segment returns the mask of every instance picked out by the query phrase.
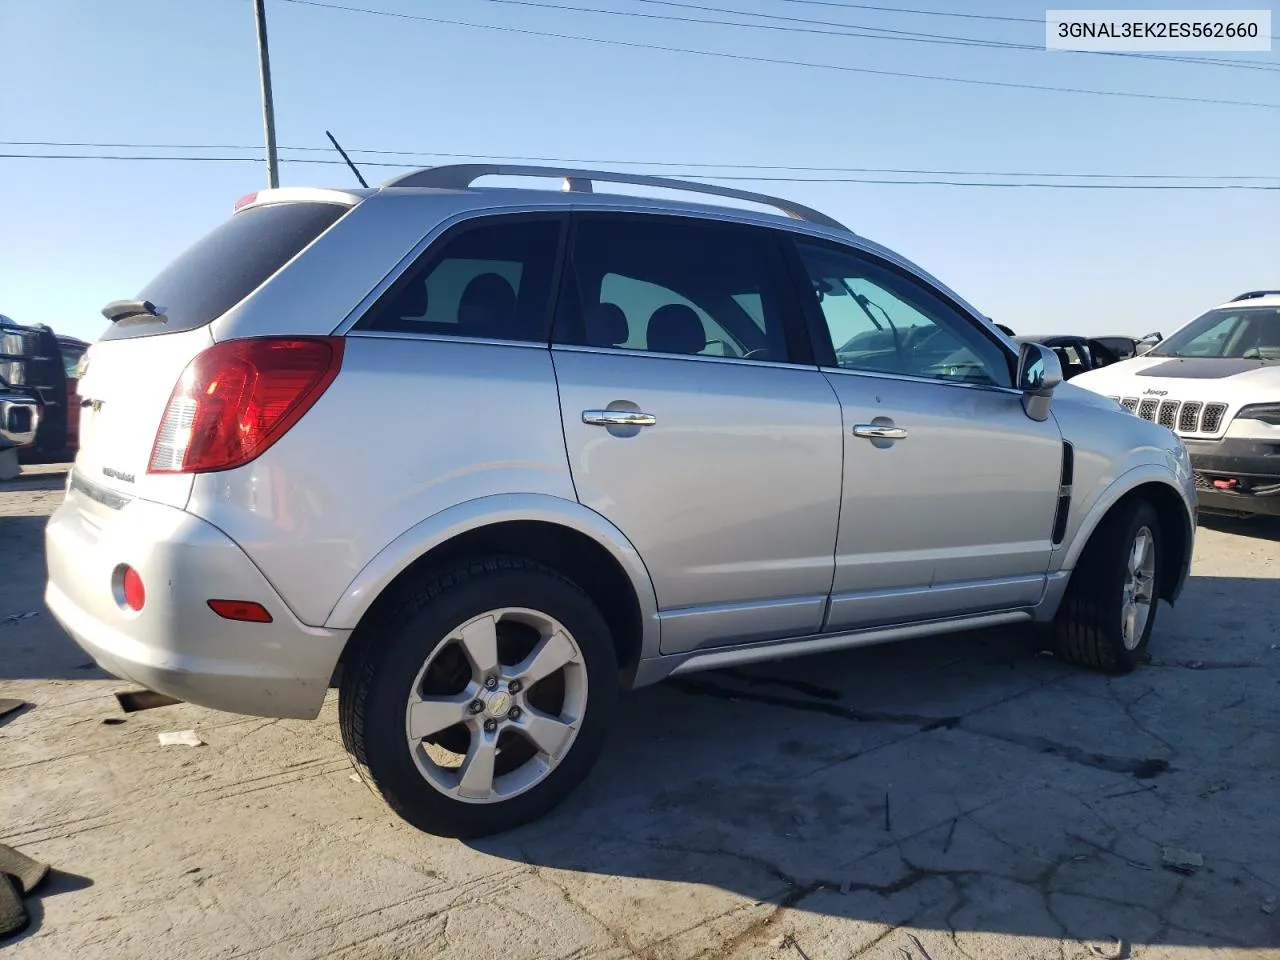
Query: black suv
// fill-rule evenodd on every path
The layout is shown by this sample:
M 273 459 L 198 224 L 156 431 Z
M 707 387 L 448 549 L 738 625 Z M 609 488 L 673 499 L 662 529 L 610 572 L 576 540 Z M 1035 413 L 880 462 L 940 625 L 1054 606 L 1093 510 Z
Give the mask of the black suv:
M 0 314 L 0 437 L 21 448 L 42 457 L 60 454 L 67 449 L 69 420 L 67 375 L 58 338 L 50 328 L 42 325 L 24 326 Z

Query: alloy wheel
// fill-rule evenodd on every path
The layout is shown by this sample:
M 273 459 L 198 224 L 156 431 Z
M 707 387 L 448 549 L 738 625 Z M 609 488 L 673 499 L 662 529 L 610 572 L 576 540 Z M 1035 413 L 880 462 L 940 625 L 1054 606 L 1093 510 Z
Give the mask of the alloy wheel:
M 415 677 L 405 714 L 405 735 L 418 772 L 436 789 L 454 799 L 469 803 L 498 803 L 530 790 L 546 779 L 572 747 L 585 712 L 588 690 L 587 674 L 581 651 L 571 633 L 551 616 L 525 607 L 490 610 L 459 625 L 438 643 Z

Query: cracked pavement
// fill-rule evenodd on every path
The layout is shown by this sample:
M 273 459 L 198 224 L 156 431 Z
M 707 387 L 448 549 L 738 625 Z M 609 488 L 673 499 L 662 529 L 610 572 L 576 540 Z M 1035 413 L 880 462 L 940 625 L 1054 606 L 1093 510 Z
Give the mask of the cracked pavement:
M 0 697 L 20 697 L 33 705 L 0 720 L 0 838 L 59 871 L 30 905 L 32 928 L 3 945 L 6 958 L 356 958 L 429 957 L 591 960 L 778 957 L 787 960 L 1086 960 L 1090 958 L 1280 958 L 1280 620 L 1280 524 L 1215 521 L 1200 530 L 1192 578 L 1178 607 L 1160 609 L 1148 665 L 1123 678 L 1103 678 L 1036 655 L 1025 632 L 986 632 L 689 676 L 626 696 L 624 714 L 589 782 L 551 817 L 512 834 L 468 844 L 421 835 L 392 816 L 351 774 L 337 731 L 334 692 L 317 722 L 262 720 L 176 705 L 123 716 L 112 695 L 131 686 L 106 677 L 58 630 L 41 603 L 43 521 L 62 495 L 58 468 L 42 468 L 0 486 Z M 1161 864 L 1167 846 L 1202 854 L 1204 865 L 1188 876 Z M 159 747 L 156 733 L 195 727 L 207 743 L 200 748 Z

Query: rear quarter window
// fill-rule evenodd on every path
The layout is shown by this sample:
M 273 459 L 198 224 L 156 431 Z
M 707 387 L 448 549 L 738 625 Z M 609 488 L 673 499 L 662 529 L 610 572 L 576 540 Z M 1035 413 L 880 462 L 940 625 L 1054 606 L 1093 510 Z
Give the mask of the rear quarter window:
M 337 221 L 350 208 L 341 204 L 312 202 L 268 204 L 239 211 L 195 243 L 157 275 L 138 295 L 138 299 L 151 301 L 166 320 L 144 316 L 124 319 L 110 326 L 102 340 L 180 332 L 207 325 L 239 303 Z

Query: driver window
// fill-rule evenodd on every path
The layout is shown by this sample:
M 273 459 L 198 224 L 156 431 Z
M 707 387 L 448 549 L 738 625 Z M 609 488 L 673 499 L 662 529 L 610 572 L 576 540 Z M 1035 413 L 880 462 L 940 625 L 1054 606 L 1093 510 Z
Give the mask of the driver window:
M 969 383 L 1009 387 L 1012 383 L 1008 359 L 1003 349 L 979 330 L 974 323 L 923 284 L 851 252 L 798 241 L 798 251 L 812 285 L 840 368 Z

